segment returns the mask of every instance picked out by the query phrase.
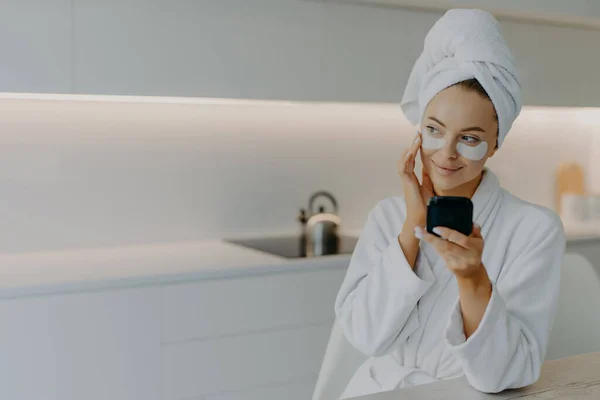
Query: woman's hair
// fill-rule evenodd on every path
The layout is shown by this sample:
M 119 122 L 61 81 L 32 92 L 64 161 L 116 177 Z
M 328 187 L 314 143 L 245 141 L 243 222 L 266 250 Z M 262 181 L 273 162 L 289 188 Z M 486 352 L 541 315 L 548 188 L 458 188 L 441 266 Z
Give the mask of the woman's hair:
M 479 94 L 483 97 L 487 99 L 491 102 L 491 98 L 483 87 L 477 79 L 471 78 L 472 79 L 465 80 L 457 83 L 452 86 L 458 86 L 469 92 L 475 92 Z M 498 123 L 498 115 L 492 102 L 492 104 L 494 111 L 494 118 Z M 496 147 L 498 146 L 498 142 L 496 142 Z M 499 135 L 499 130 L 497 131 L 498 135 Z
M 477 79 L 473 78 L 459 82 L 452 86 L 458 86 L 469 92 L 475 92 L 479 94 L 487 99 L 491 102 L 491 98 Z M 495 106 L 494 108 L 494 116 L 497 122 L 498 118 L 496 113 Z

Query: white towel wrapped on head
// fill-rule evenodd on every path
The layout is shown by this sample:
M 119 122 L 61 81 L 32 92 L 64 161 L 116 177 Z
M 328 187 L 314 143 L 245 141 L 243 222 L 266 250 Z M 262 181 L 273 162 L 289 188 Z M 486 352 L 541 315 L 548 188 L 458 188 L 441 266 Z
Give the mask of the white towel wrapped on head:
M 401 103 L 401 107 L 410 122 L 416 125 L 420 124 L 426 107 L 433 97 L 446 88 L 465 80 L 476 78 L 487 92 L 495 108 L 498 118 L 499 129 L 498 146 L 500 146 L 522 108 L 520 87 L 514 63 L 514 58 L 500 32 L 497 20 L 486 11 L 474 9 L 452 9 L 436 22 L 426 37 L 423 52 L 417 60 L 410 75 Z

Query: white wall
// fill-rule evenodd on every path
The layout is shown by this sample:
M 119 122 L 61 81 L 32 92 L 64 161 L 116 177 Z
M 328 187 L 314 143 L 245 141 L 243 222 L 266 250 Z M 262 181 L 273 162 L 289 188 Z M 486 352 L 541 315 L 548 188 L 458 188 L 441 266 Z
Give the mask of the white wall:
M 0 234 L 0 252 L 200 238 L 211 238 L 255 232 L 291 231 L 297 229 L 296 214 L 315 190 L 330 189 L 339 199 L 345 228 L 360 228 L 369 209 L 381 198 L 399 193 L 400 187 L 395 169 L 396 158 L 413 133 L 396 104 L 296 105 L 183 105 L 2 100 L 0 110 L 0 212 L 4 226 Z M 1 0 L 0 43 L 5 55 L 0 63 L 0 91 L 18 91 L 168 94 L 171 90 L 186 95 L 262 98 L 398 101 L 427 31 L 441 14 L 300 0 L 107 1 L 91 0 Z M 595 110 L 570 111 L 565 109 L 549 112 L 529 109 L 521 115 L 503 149 L 491 162 L 507 188 L 524 198 L 553 207 L 553 171 L 559 161 L 576 159 L 600 169 L 594 155 L 600 150 Z M 502 21 L 503 32 L 518 60 L 527 104 L 600 104 L 600 95 L 593 81 L 599 60 L 600 31 Z M 591 178 L 591 189 L 600 190 L 600 181 Z
M 299 207 L 305 207 L 311 193 L 322 188 L 331 191 L 338 199 L 345 229 L 361 228 L 369 210 L 381 199 L 401 193 L 395 162 L 415 133 L 396 105 L 218 102 L 211 104 L 159 104 L 26 100 L 0 100 L 0 205 L 0 251 L 7 252 L 189 239 L 216 238 L 240 234 L 294 231 L 299 227 L 295 220 Z M 526 199 L 552 207 L 553 197 L 553 173 L 559 161 L 580 160 L 587 167 L 592 138 L 598 134 L 600 110 L 526 109 L 508 137 L 503 148 L 490 162 L 505 187 Z

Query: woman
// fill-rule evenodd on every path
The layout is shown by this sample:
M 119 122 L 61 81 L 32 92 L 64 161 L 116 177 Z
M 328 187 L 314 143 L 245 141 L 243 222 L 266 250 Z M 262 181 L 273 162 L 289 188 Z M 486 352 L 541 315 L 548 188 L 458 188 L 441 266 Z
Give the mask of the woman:
M 473 387 L 486 393 L 530 385 L 538 379 L 557 305 L 561 264 L 565 248 L 565 237 L 560 219 L 550 210 L 521 200 L 501 188 L 496 177 L 485 165 L 501 145 L 521 107 L 520 90 L 511 54 L 500 34 L 497 22 L 490 14 L 479 10 L 451 10 L 438 21 L 427 35 L 423 52 L 412 71 L 401 105 L 408 119 L 420 127 L 412 145 L 398 162 L 404 196 L 384 199 L 370 213 L 335 304 L 336 315 L 348 341 L 370 358 L 357 370 L 341 398 L 346 398 L 464 376 Z M 474 228 L 470 237 L 440 226 L 437 232 L 442 238 L 425 232 L 426 201 L 434 195 L 470 197 L 474 205 Z M 419 152 L 423 166 L 421 185 L 414 172 L 415 161 Z

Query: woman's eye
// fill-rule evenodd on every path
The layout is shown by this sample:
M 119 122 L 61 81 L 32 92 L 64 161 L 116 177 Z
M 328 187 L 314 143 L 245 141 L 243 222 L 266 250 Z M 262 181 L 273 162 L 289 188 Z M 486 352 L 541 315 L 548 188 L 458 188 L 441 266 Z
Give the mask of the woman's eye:
M 466 142 L 471 145 L 475 145 L 479 143 L 480 141 L 481 140 L 477 138 L 472 136 L 463 136 L 462 139 Z
M 430 126 L 427 126 L 426 128 L 429 134 L 436 135 L 440 134 L 440 131 L 434 127 Z

